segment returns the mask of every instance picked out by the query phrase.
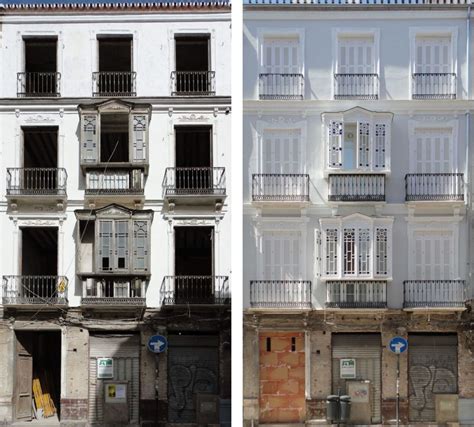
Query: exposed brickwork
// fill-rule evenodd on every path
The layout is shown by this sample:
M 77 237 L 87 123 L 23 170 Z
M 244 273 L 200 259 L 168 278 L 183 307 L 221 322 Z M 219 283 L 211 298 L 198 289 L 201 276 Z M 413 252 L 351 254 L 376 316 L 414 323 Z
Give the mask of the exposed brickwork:
M 474 398 L 474 368 L 473 370 L 474 362 L 474 345 L 472 339 L 472 331 L 466 331 L 463 333 L 458 333 L 458 376 L 459 396 L 463 398 Z
M 326 399 L 313 399 L 311 400 L 307 400 L 306 403 L 307 419 L 325 419 L 326 417 Z
M 305 420 L 305 356 L 304 333 L 298 332 L 264 332 L 259 335 L 260 360 L 260 423 L 283 422 L 301 422 Z M 267 337 L 271 338 L 271 351 L 267 351 Z M 292 351 L 292 338 L 295 338 L 295 347 Z
M 61 399 L 61 420 L 87 420 L 88 416 L 88 399 Z

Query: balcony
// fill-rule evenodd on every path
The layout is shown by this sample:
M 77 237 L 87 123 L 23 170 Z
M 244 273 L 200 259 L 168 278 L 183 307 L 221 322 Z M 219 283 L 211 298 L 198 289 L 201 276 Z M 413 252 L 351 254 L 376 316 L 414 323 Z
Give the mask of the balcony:
M 456 201 L 462 202 L 464 199 L 464 179 L 462 173 L 432 173 L 426 174 L 418 173 L 416 174 L 407 174 L 405 178 L 406 198 L 406 202 L 421 201 L 447 201 L 451 202 Z
M 297 280 L 258 280 L 250 282 L 250 303 L 252 308 L 261 308 L 278 309 L 282 308 L 301 309 L 311 309 L 311 281 Z
M 136 96 L 136 72 L 115 72 L 106 71 L 102 72 L 94 72 L 92 77 L 94 86 L 93 93 L 93 97 L 119 97 Z
M 114 309 L 118 308 L 125 309 L 133 309 L 146 306 L 145 289 L 145 281 L 140 279 L 131 280 L 126 278 L 122 279 L 116 277 L 112 279 L 108 278 L 100 279 L 88 278 L 83 281 L 83 296 L 81 300 L 81 305 L 86 308 Z
M 171 73 L 172 87 L 172 96 L 215 96 L 215 71 L 174 71 Z
M 382 281 L 360 280 L 362 281 L 329 281 L 326 283 L 327 289 L 327 297 L 326 308 L 352 309 L 383 309 L 387 307 L 386 286 L 388 282 Z
M 309 174 L 252 174 L 252 200 L 255 202 L 309 202 Z
M 8 306 L 32 306 L 43 305 L 52 307 L 56 306 L 67 305 L 67 301 L 66 292 L 68 284 L 68 280 L 65 276 L 37 275 L 11 275 L 9 276 L 3 276 L 3 305 Z
M 303 74 L 295 73 L 263 73 L 259 75 L 259 98 L 262 100 L 294 100 L 303 99 L 304 95 L 304 78 Z
M 375 100 L 379 98 L 379 85 L 378 74 L 370 73 L 372 74 L 334 74 L 334 99 L 352 99 Z
M 55 198 L 62 197 L 66 197 L 67 171 L 63 168 L 7 168 L 7 197 L 38 196 L 52 196 Z
M 466 292 L 464 280 L 410 280 L 404 282 L 404 309 L 432 309 L 439 308 L 461 310 L 465 310 Z
M 412 77 L 412 95 L 413 99 L 456 99 L 456 73 L 414 73 Z
M 229 279 L 227 276 L 196 276 L 165 276 L 163 280 L 161 288 L 162 304 L 167 306 L 180 305 L 229 305 L 231 298 Z
M 385 175 L 379 174 L 330 174 L 329 179 L 328 200 L 339 202 L 385 202 Z
M 60 97 L 60 84 L 61 74 L 58 72 L 21 72 L 17 74 L 17 97 Z

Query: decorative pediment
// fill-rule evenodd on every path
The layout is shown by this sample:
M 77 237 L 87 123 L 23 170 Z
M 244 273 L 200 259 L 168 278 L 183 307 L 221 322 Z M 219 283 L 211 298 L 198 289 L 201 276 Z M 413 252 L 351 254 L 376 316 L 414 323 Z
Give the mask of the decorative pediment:
M 122 219 L 134 218 L 153 219 L 153 210 L 136 210 L 130 209 L 124 206 L 116 204 L 111 204 L 97 209 L 87 210 L 76 210 L 75 213 L 77 219 L 101 219 L 105 218 Z
M 355 120 L 364 118 L 368 119 L 376 117 L 384 117 L 389 119 L 393 119 L 393 113 L 389 112 L 382 112 L 369 110 L 359 106 L 357 106 L 350 109 L 342 111 L 334 112 L 325 112 L 321 114 L 323 120 L 330 119 L 334 120 L 335 119 L 347 121 Z
M 142 112 L 151 115 L 151 104 L 138 104 L 131 102 L 118 99 L 108 99 L 110 100 L 102 101 L 97 103 L 87 104 L 80 104 L 78 107 L 81 113 L 85 112 L 96 111 L 100 113 L 124 113 L 128 114 L 133 111 L 134 112 Z

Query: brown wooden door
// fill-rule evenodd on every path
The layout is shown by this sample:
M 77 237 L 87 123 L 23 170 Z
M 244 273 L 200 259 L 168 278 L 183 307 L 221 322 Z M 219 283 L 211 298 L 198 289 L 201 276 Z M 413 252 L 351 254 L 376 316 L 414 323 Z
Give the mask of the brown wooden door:
M 28 341 L 30 345 L 20 342 L 20 339 L 17 339 L 16 357 L 16 389 L 15 394 L 16 420 L 32 420 L 32 386 L 33 364 L 33 360 L 31 352 L 26 348 L 31 347 L 31 340 Z M 25 337 L 23 341 L 27 341 L 27 337 Z

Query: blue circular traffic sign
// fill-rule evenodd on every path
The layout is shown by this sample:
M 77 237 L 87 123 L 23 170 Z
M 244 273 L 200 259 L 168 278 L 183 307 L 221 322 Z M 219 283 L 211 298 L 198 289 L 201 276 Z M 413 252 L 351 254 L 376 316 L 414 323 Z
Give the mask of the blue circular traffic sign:
M 167 350 L 168 344 L 166 337 L 159 335 L 154 335 L 149 338 L 147 346 L 149 350 L 153 353 L 161 353 Z
M 397 336 L 391 339 L 388 346 L 389 348 L 393 353 L 400 354 L 406 351 L 408 347 L 408 342 L 405 338 Z

